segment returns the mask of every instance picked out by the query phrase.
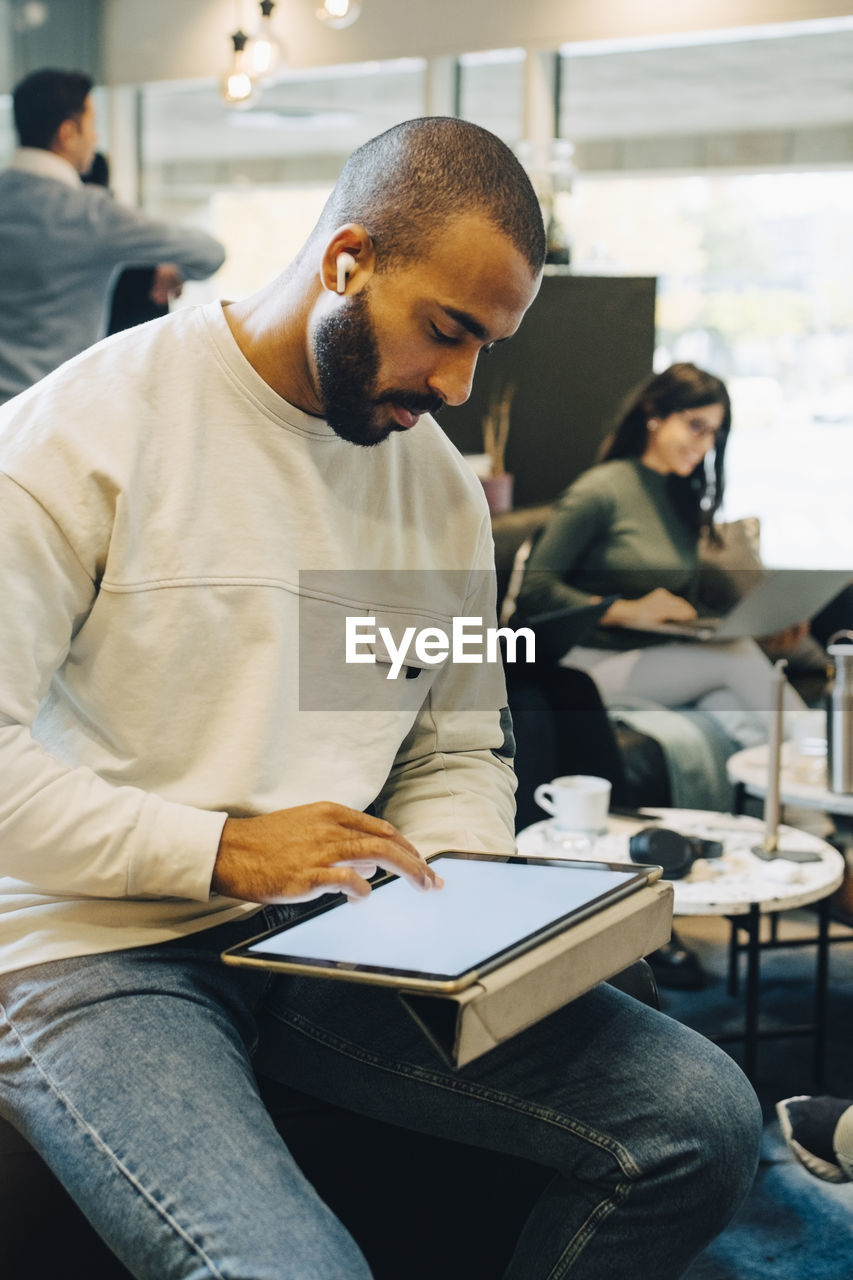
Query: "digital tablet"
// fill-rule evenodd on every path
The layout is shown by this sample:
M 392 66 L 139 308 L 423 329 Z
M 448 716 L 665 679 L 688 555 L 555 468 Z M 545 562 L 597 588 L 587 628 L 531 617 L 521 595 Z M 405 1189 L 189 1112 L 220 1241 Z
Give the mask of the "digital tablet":
M 399 877 L 390 875 L 374 883 L 370 897 L 354 904 L 341 897 L 284 925 L 257 936 L 223 953 L 225 963 L 322 977 L 381 984 L 410 991 L 460 992 L 494 969 L 661 876 L 659 867 L 502 856 L 448 851 L 428 859 L 446 882 L 441 891 L 419 892 Z

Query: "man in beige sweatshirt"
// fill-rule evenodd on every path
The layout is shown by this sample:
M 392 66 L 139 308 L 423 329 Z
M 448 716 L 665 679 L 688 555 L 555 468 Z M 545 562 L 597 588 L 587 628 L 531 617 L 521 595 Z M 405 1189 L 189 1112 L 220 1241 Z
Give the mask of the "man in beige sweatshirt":
M 489 514 L 478 483 L 429 415 L 466 398 L 479 354 L 513 334 L 536 293 L 545 249 L 541 218 L 531 185 L 509 150 L 487 131 L 458 120 L 426 119 L 397 126 L 352 156 L 307 244 L 284 274 L 247 300 L 185 311 L 97 345 L 0 410 L 0 875 L 0 1109 L 39 1150 L 131 1273 L 154 1280 L 205 1274 L 300 1280 L 358 1280 L 370 1273 L 356 1243 L 307 1184 L 259 1100 L 254 1068 L 343 1107 L 472 1143 L 528 1155 L 556 1173 L 519 1244 L 513 1276 L 676 1277 L 737 1207 L 755 1170 L 758 1122 L 753 1093 L 731 1060 L 693 1033 L 610 988 L 600 988 L 459 1073 L 445 1067 L 391 993 L 225 968 L 219 952 L 327 892 L 366 896 L 374 867 L 397 872 L 417 891 L 444 892 L 424 856 L 446 847 L 512 852 L 512 742 L 499 667 L 416 661 L 396 680 L 378 646 L 374 663 L 342 671 L 337 643 L 345 617 L 371 617 L 388 630 L 494 615 Z

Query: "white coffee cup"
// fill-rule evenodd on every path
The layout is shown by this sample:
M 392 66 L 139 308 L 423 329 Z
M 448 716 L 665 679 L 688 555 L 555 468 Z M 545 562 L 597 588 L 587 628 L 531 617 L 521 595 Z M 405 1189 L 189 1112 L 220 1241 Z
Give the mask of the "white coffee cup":
M 607 779 L 590 775 L 565 775 L 537 787 L 534 793 L 535 802 L 553 817 L 555 827 L 565 830 L 599 834 L 606 829 L 610 800 L 611 784 Z

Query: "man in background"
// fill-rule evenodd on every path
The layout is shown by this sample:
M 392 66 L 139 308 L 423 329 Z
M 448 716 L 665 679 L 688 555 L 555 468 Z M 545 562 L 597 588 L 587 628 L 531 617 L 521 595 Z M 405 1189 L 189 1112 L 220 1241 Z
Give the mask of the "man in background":
M 92 165 L 97 138 L 91 79 L 82 73 L 44 68 L 25 77 L 13 91 L 15 125 L 20 144 L 9 168 L 0 174 L 0 403 L 7 401 L 104 336 L 111 282 L 120 265 L 171 264 L 180 278 L 201 279 L 214 273 L 224 261 L 224 246 L 203 231 L 155 220 L 118 203 L 101 187 L 83 184 L 81 177 Z

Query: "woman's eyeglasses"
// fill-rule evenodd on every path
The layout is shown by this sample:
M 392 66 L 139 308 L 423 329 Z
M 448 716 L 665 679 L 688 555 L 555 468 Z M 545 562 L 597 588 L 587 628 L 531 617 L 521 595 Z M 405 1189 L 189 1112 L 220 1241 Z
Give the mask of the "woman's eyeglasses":
M 699 418 L 689 416 L 686 411 L 682 416 L 689 432 L 697 441 L 703 441 L 708 440 L 711 444 L 715 443 L 718 438 L 720 429 L 712 427 Z

